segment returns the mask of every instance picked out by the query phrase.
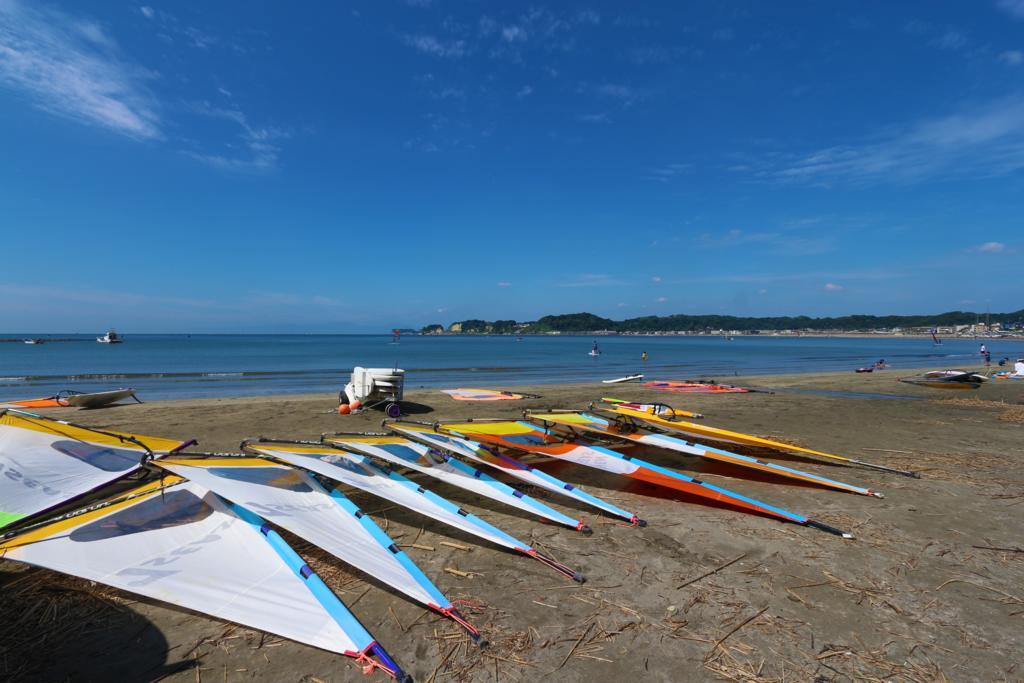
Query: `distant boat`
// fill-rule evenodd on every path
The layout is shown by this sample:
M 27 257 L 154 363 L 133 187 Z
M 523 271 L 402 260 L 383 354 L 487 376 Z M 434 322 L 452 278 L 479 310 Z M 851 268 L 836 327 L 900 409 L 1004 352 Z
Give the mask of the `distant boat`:
M 43 339 L 25 339 L 24 342 L 26 344 L 36 345 L 45 343 Z
M 100 343 L 110 344 L 114 344 L 123 343 L 123 340 L 117 332 L 110 328 L 106 334 L 101 337 L 97 337 L 96 341 Z

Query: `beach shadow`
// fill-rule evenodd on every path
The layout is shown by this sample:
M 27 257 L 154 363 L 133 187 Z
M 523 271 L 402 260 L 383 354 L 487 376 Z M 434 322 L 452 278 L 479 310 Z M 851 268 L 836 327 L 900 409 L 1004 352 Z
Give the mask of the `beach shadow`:
M 45 570 L 35 569 L 26 572 L 0 573 L 0 613 L 5 614 L 3 634 L 0 638 L 0 678 L 7 680 L 98 680 L 139 681 L 152 680 L 170 672 L 165 665 L 169 648 L 165 635 L 145 616 L 109 596 L 128 596 L 128 594 L 92 585 L 88 582 Z
M 419 415 L 434 412 L 434 408 L 428 405 L 414 402 L 402 401 L 401 406 L 403 415 Z

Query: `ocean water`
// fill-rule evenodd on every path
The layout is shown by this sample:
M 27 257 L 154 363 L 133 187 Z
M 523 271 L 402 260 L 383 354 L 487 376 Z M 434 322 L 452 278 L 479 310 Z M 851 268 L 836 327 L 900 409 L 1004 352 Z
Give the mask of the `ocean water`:
M 946 340 L 938 347 L 928 339 L 891 338 L 737 337 L 730 341 L 720 337 L 599 337 L 600 357 L 587 356 L 594 338 L 581 336 L 476 337 L 433 337 L 405 336 L 396 344 L 389 335 L 128 335 L 121 345 L 97 344 L 92 336 L 53 335 L 77 340 L 42 344 L 0 343 L 0 401 L 51 395 L 64 389 L 86 392 L 121 387 L 134 387 L 144 400 L 152 399 L 258 395 L 338 391 L 354 366 L 406 368 L 406 388 L 479 386 L 496 387 L 542 383 L 595 381 L 643 371 L 648 379 L 712 378 L 727 381 L 754 374 L 851 370 L 884 359 L 895 367 L 953 367 L 977 364 L 980 340 Z M 985 340 L 995 359 L 1024 355 L 1024 340 Z M 11 338 L 31 338 L 33 334 L 3 334 Z M 641 363 L 642 352 L 647 351 L 649 360 Z

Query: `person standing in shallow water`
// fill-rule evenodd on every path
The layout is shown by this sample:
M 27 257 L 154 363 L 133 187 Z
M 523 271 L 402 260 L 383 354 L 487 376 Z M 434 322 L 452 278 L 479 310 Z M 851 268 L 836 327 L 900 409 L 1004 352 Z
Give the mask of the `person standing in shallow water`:
M 641 356 L 641 360 L 644 362 L 646 362 L 648 357 L 648 355 L 646 351 L 643 351 Z

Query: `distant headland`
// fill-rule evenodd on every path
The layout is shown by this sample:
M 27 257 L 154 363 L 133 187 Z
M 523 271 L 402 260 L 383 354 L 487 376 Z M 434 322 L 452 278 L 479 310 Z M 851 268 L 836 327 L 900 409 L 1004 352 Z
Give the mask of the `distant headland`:
M 813 318 L 806 316 L 744 317 L 721 315 L 696 315 L 644 316 L 617 321 L 588 313 L 579 313 L 545 316 L 530 322 L 503 320 L 488 321 L 476 319 L 457 321 L 448 325 L 434 324 L 421 328 L 420 333 L 431 335 L 456 334 L 489 334 L 493 335 L 538 334 L 792 334 L 800 333 L 821 334 L 839 333 L 862 334 L 937 334 L 950 336 L 1008 334 L 1024 334 L 1024 309 L 1009 313 L 985 313 L 954 311 L 929 315 L 888 316 L 858 315 Z

